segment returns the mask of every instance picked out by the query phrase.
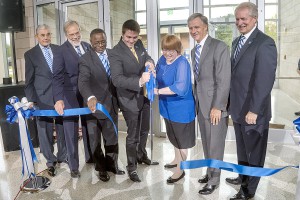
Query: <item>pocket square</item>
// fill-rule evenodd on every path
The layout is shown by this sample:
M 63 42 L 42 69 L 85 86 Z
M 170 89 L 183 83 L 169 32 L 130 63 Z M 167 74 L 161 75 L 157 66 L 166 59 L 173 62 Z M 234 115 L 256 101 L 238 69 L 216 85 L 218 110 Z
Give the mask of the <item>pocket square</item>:
M 145 52 L 142 52 L 141 56 L 145 55 Z

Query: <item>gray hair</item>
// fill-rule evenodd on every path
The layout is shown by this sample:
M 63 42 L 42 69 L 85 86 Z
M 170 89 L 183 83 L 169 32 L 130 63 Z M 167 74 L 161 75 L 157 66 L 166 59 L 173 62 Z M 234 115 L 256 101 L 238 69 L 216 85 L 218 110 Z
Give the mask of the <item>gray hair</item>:
M 200 13 L 195 13 L 191 15 L 190 15 L 187 21 L 188 23 L 196 18 L 199 18 L 202 22 L 208 26 L 208 18 L 202 14 Z
M 67 35 L 67 30 L 70 26 L 75 25 L 77 25 L 80 31 L 80 27 L 78 22 L 73 20 L 69 20 L 65 22 L 63 30 L 64 30 L 65 35 Z
M 257 19 L 258 17 L 258 9 L 256 5 L 250 2 L 244 2 L 240 4 L 236 7 L 235 11 L 235 15 L 237 11 L 243 9 L 248 9 L 249 13 L 250 16 Z
M 49 26 L 45 24 L 40 24 L 42 25 L 38 25 L 36 29 L 36 33 L 37 35 L 39 31 L 43 29 L 49 30 L 50 32 L 50 27 Z

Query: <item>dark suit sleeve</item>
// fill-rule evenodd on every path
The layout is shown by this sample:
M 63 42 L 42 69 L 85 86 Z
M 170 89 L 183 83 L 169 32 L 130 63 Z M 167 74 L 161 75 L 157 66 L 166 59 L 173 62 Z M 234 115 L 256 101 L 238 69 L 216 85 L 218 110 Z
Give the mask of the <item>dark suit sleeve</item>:
M 78 85 L 79 91 L 83 98 L 87 101 L 88 97 L 89 97 L 95 94 L 92 93 L 91 87 L 92 88 L 90 84 L 91 74 L 91 70 L 90 66 L 88 66 L 87 62 L 82 56 L 79 61 L 79 70 Z
M 254 82 L 252 94 L 252 98 L 250 102 L 250 111 L 256 114 L 258 114 L 263 110 L 266 98 L 270 95 L 274 82 L 275 78 L 275 74 L 277 65 L 277 52 L 276 48 L 275 43 L 271 38 L 267 38 L 260 46 L 257 51 L 255 60 L 254 77 Z
M 215 96 L 213 102 L 213 107 L 214 107 L 220 110 L 225 111 L 227 105 L 230 87 L 231 69 L 230 55 L 229 50 L 226 44 L 222 42 L 219 42 L 217 46 L 218 51 L 214 51 L 217 52 L 214 56 L 215 64 L 214 63 L 215 69 L 215 77 L 216 89 Z
M 62 53 L 62 49 L 61 47 L 54 53 L 53 66 L 53 84 L 52 82 L 54 101 L 56 102 L 64 99 L 64 95 L 63 91 L 64 87 L 64 79 L 65 67 L 64 58 Z
M 119 51 L 114 49 L 115 50 L 112 50 L 109 58 L 111 69 L 112 81 L 115 86 L 115 87 L 120 88 L 129 89 L 138 92 L 142 89 L 139 86 L 139 81 L 140 77 L 135 74 L 131 74 L 130 76 L 126 76 L 124 72 L 124 68 L 126 67 L 130 67 L 130 66 L 133 61 L 129 60 L 132 58 L 128 57 L 128 60 L 125 60 L 125 56 Z M 129 65 L 127 66 L 124 65 Z
M 34 83 L 35 71 L 32 61 L 30 57 L 29 52 L 26 52 L 24 56 L 25 58 L 25 94 L 29 102 L 36 102 L 37 100 L 36 94 L 35 91 Z

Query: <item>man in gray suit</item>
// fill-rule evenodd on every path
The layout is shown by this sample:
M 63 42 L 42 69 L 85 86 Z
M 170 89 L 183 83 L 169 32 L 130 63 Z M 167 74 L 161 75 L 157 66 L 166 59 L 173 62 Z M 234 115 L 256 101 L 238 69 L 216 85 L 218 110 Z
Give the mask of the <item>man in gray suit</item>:
M 25 60 L 25 93 L 27 98 L 31 105 L 36 104 L 37 109 L 53 109 L 54 101 L 52 90 L 53 62 L 53 56 L 59 46 L 51 44 L 51 34 L 49 26 L 44 24 L 37 27 L 35 37 L 39 43 L 24 54 Z M 40 149 L 47 161 L 48 173 L 51 176 L 55 176 L 56 172 L 56 164 L 67 160 L 67 153 L 65 143 L 65 139 L 63 131 L 62 117 L 55 118 L 55 124 L 57 136 L 57 145 L 58 151 L 56 157 L 53 153 L 54 149 L 53 128 L 53 118 L 49 117 L 37 117 L 37 125 L 40 147 Z
M 233 41 L 231 58 L 232 68 L 232 73 L 230 93 L 230 102 L 229 111 L 232 118 L 236 137 L 238 164 L 248 166 L 263 167 L 265 160 L 267 146 L 269 123 L 271 116 L 271 91 L 274 83 L 277 64 L 277 52 L 274 40 L 262 32 L 257 27 L 258 10 L 255 4 L 249 2 L 245 2 L 238 5 L 235 11 L 236 25 L 241 35 Z M 239 178 L 227 178 L 226 181 L 233 184 L 242 183 L 239 192 L 230 199 L 232 200 L 249 199 L 254 197 L 260 178 L 251 176 L 239 175 Z
M 197 43 L 195 48 L 193 48 L 191 53 L 192 59 L 192 64 L 194 68 L 195 88 L 195 94 L 198 122 L 199 122 L 204 155 L 205 159 L 212 159 L 223 160 L 225 141 L 228 125 L 228 115 L 226 107 L 227 107 L 230 83 L 231 70 L 230 63 L 230 53 L 227 45 L 223 42 L 213 38 L 208 35 L 208 18 L 199 13 L 193 13 L 188 19 L 188 24 L 190 35 L 194 38 Z M 200 194 L 205 195 L 211 194 L 218 186 L 220 181 L 220 169 L 207 168 L 207 174 L 199 180 L 199 183 L 207 183 L 199 192 Z

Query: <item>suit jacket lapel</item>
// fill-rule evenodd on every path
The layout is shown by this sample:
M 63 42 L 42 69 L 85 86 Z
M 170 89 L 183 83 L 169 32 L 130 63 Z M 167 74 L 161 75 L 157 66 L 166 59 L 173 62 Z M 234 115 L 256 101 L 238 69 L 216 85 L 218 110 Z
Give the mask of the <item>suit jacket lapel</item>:
M 209 51 L 210 48 L 211 38 L 212 37 L 208 36 L 202 48 L 203 48 L 200 56 L 200 70 L 199 68 L 200 72 L 198 73 L 201 73 L 201 69 L 204 61 L 204 59 Z
M 245 41 L 245 43 L 241 49 L 240 52 L 237 57 L 234 63 L 232 71 L 236 68 L 237 64 L 243 55 L 247 50 L 253 42 L 255 39 L 258 32 L 258 28 L 256 28 L 252 33 L 249 38 Z M 234 54 L 237 44 L 237 42 L 236 41 L 234 52 L 233 50 L 232 58 L 232 62 L 233 60 Z M 237 40 L 238 42 L 238 39 Z
M 83 42 L 81 42 L 81 46 L 82 46 L 85 53 L 88 51 L 89 51 L 89 47 L 87 43 Z
M 52 77 L 52 73 L 47 62 L 43 52 L 39 45 L 39 44 L 35 46 L 36 55 L 35 53 L 36 56 L 37 54 L 37 58 L 41 58 L 42 66 L 45 70 L 47 70 L 49 77 L 53 78 Z M 51 50 L 53 55 L 54 55 L 52 47 Z M 51 47 L 51 45 L 49 46 Z
M 79 58 L 79 55 L 78 54 L 71 43 L 67 40 L 66 42 L 67 46 L 72 53 L 74 57 Z
M 103 72 L 106 76 L 106 71 L 103 65 L 103 64 L 100 59 L 98 55 L 95 51 L 91 50 L 93 51 L 89 51 L 92 53 L 90 53 L 93 61 L 94 66 L 100 69 L 102 74 Z
M 139 63 L 136 58 L 131 51 L 127 45 L 123 42 L 122 37 L 121 38 L 119 42 L 121 46 L 124 50 L 125 53 L 130 57 L 131 57 L 132 61 L 133 59 L 134 61 L 139 67 Z M 137 55 L 138 55 L 137 49 L 135 48 Z

